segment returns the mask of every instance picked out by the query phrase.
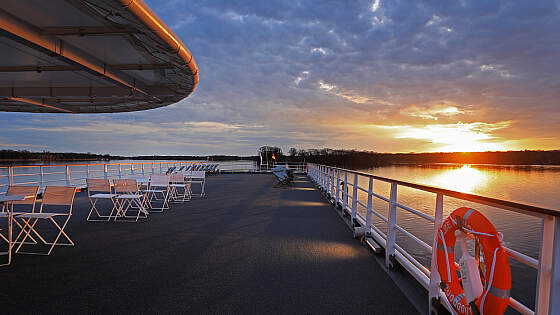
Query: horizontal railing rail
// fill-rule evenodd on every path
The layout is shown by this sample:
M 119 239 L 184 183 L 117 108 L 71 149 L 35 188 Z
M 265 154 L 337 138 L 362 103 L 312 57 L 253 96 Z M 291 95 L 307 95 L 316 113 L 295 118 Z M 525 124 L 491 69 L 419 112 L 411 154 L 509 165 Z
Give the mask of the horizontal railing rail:
M 157 173 L 162 173 L 168 170 L 169 167 L 197 164 L 205 164 L 204 162 L 192 161 L 166 161 L 162 162 L 138 162 L 108 163 L 86 163 L 64 164 L 26 165 L 0 166 L 0 194 L 4 194 L 10 185 L 39 185 L 42 192 L 47 185 L 85 186 L 87 178 L 105 178 L 110 179 L 137 176 L 142 176 Z
M 85 186 L 87 178 L 106 178 L 110 179 L 134 176 L 140 176 L 157 173 L 163 173 L 170 167 L 179 167 L 185 165 L 198 164 L 219 164 L 217 172 L 224 173 L 247 172 L 267 172 L 274 166 L 279 165 L 283 165 L 292 170 L 299 172 L 306 172 L 307 163 L 280 163 L 268 166 L 268 168 L 259 166 L 257 162 L 252 160 L 236 160 L 232 161 L 173 161 L 127 162 L 89 163 L 57 164 L 0 166 L 0 194 L 4 194 L 10 185 L 39 185 L 41 192 L 46 185 L 60 185 Z
M 560 210 L 551 209 L 472 194 L 464 193 L 447 189 L 387 178 L 357 171 L 309 163 L 307 173 L 332 202 L 351 218 L 355 235 L 365 235 L 371 237 L 385 249 L 385 264 L 391 269 L 394 258 L 429 292 L 429 313 L 432 314 L 433 300 L 438 299 L 452 313 L 456 313 L 440 288 L 436 261 L 437 233 L 443 221 L 444 196 L 536 217 L 542 219 L 542 242 L 539 247 L 539 260 L 507 247 L 504 248 L 509 257 L 537 270 L 537 281 L 535 305 L 535 312 L 511 296 L 508 303 L 512 308 L 523 314 L 560 314 L 560 246 Z M 435 205 L 433 209 L 433 216 L 398 202 L 397 195 L 398 187 L 406 187 L 421 191 L 435 194 Z M 397 223 L 397 208 L 416 216 L 433 224 L 431 235 L 431 245 L 421 239 Z M 431 266 L 425 266 L 416 258 L 396 242 L 397 231 L 431 254 Z M 389 196 L 384 196 L 374 191 L 374 180 L 390 184 Z M 388 203 L 387 218 L 373 208 L 374 198 Z M 373 216 L 379 218 L 385 225 L 384 229 L 373 223 Z M 359 201 L 359 193 L 367 193 L 367 203 Z M 365 187 L 360 186 L 360 179 L 366 179 L 368 183 Z M 357 210 L 363 208 L 366 212 L 365 218 Z

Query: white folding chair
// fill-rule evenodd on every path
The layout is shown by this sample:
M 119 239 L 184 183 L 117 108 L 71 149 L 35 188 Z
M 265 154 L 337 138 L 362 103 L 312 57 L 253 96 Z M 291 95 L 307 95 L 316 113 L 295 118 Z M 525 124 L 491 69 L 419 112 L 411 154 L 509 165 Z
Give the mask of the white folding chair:
M 190 188 L 191 184 L 190 180 L 186 181 L 184 173 L 175 173 L 171 175 L 170 179 L 171 185 L 170 183 L 171 191 L 171 202 L 182 202 L 190 200 L 191 196 L 191 192 Z
M 191 183 L 194 184 L 199 184 L 201 187 L 200 193 L 196 194 L 192 194 L 190 195 L 202 197 L 205 195 L 205 171 L 192 171 L 186 173 L 187 178 L 191 178 Z
M 12 249 L 16 243 L 13 237 L 13 223 L 15 222 L 17 227 L 20 229 L 20 235 L 24 230 L 21 222 L 14 220 L 13 214 L 34 213 L 36 198 L 39 186 L 9 186 L 5 196 L 29 196 L 26 199 L 17 201 L 8 201 L 3 203 L 2 212 L 0 212 L 0 218 L 7 219 L 8 223 L 7 230 L 6 229 L 7 234 L 0 233 L 0 238 L 6 242 L 8 249 L 6 253 L 2 253 L 8 255 L 8 262 L 0 265 L 1 266 L 9 265 L 11 263 L 12 253 L 11 255 Z M 36 240 L 30 235 L 31 243 L 29 244 L 37 244 Z
M 50 255 L 56 245 L 63 246 L 74 246 L 74 243 L 64 230 L 71 217 L 72 213 L 73 204 L 76 188 L 72 187 L 47 186 L 44 191 L 40 209 L 38 213 L 27 213 L 19 214 L 15 216 L 23 221 L 25 233 L 15 252 L 26 254 Z M 29 237 L 32 231 L 44 245 L 50 245 L 48 252 L 25 252 L 21 251 L 22 246 L 27 238 Z M 48 220 L 55 226 L 58 232 L 53 242 L 47 242 L 43 236 L 38 230 L 37 224 L 39 220 Z M 67 243 L 63 243 L 59 242 L 62 235 L 66 239 Z M 61 218 L 59 223 L 55 218 Z M 48 207 L 50 212 L 45 212 Z
M 139 218 L 147 218 L 148 214 L 145 203 L 145 196 L 139 192 L 137 180 L 133 179 L 113 179 L 114 187 L 114 192 L 118 195 L 115 199 L 117 207 L 115 212 L 114 221 L 137 222 Z M 137 211 L 136 216 L 126 214 L 130 211 Z M 126 220 L 131 218 L 135 220 Z
M 86 179 L 88 195 L 89 200 L 91 204 L 91 208 L 86 220 L 89 221 L 109 221 L 117 207 L 115 199 L 118 195 L 113 193 L 111 187 L 109 179 Z M 97 202 L 100 200 L 109 200 L 112 205 L 109 215 L 102 215 L 97 207 Z M 92 218 L 92 215 L 95 210 L 95 217 L 97 218 Z
M 170 175 L 152 175 L 150 181 L 149 189 L 145 190 L 147 194 L 146 199 L 151 211 L 158 212 L 169 209 L 170 187 Z M 152 203 L 154 201 L 161 201 L 162 205 L 159 207 L 154 207 Z M 161 194 L 161 199 L 158 198 L 158 194 Z

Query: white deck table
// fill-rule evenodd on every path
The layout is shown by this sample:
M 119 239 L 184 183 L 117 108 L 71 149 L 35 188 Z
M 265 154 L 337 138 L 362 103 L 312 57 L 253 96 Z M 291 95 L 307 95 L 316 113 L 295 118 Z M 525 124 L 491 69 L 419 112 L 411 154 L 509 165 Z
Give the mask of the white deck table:
M 3 209 L 5 205 L 5 216 L 8 220 L 8 231 L 7 236 L 1 235 L 4 240 L 8 243 L 8 252 L 0 252 L 0 254 L 4 255 L 8 255 L 8 262 L 5 264 L 0 264 L 2 266 L 9 265 L 11 262 L 11 250 L 14 244 L 12 237 L 12 232 L 13 216 L 10 211 L 10 207 L 6 206 L 9 202 L 20 201 L 30 198 L 35 197 L 32 195 L 2 195 L 0 198 L 0 204 Z

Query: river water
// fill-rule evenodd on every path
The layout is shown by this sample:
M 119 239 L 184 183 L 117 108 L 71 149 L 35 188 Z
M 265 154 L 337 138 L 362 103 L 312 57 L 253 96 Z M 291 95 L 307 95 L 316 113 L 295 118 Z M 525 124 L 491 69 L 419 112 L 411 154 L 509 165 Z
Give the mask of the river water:
M 518 166 L 484 165 L 433 164 L 431 165 L 400 165 L 358 170 L 360 171 L 388 178 L 440 187 L 457 191 L 523 203 L 553 209 L 560 209 L 560 191 L 558 185 L 560 181 L 560 166 Z M 456 208 L 466 206 L 474 208 L 482 212 L 504 236 L 504 245 L 537 259 L 541 239 L 542 223 L 541 219 L 517 213 L 480 205 L 448 197 L 444 197 L 444 219 Z M 534 308 L 535 292 L 537 274 L 536 270 L 510 259 L 512 274 L 512 296 L 529 307 Z M 433 216 L 435 205 L 435 194 L 398 186 L 398 202 L 412 208 Z M 397 209 L 397 222 L 425 242 L 431 245 L 433 224 L 402 209 Z M 431 254 L 405 235 L 397 231 L 397 243 L 418 258 L 425 265 L 429 267 Z M 374 191 L 381 196 L 389 197 L 390 185 L 379 181 L 374 181 Z M 374 202 L 374 209 L 387 217 L 388 211 L 388 203 L 377 198 Z M 374 217 L 374 224 L 384 231 L 387 227 L 381 220 Z M 359 185 L 367 189 L 368 179 L 359 177 Z M 359 193 L 360 201 L 367 203 L 367 194 Z M 363 208 L 361 212 L 365 216 Z

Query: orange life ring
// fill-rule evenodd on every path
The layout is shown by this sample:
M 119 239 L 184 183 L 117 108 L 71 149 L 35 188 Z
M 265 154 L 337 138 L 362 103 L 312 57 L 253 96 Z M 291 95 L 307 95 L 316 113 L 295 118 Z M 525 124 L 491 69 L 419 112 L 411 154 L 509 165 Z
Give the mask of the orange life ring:
M 495 228 L 487 218 L 479 212 L 471 208 L 461 207 L 452 212 L 442 225 L 438 231 L 437 246 L 437 261 L 439 274 L 443 283 L 442 288 L 449 302 L 459 314 L 472 315 L 472 310 L 466 300 L 462 286 L 457 276 L 458 270 L 455 264 L 454 253 L 454 247 L 456 242 L 455 231 L 459 228 L 456 217 L 462 218 L 462 225 L 464 230 L 478 239 L 482 247 L 485 268 L 481 271 L 481 279 L 483 279 L 483 293 L 474 301 L 481 314 L 503 314 L 508 305 L 511 287 L 511 273 L 507 254 L 501 243 L 500 238 Z

